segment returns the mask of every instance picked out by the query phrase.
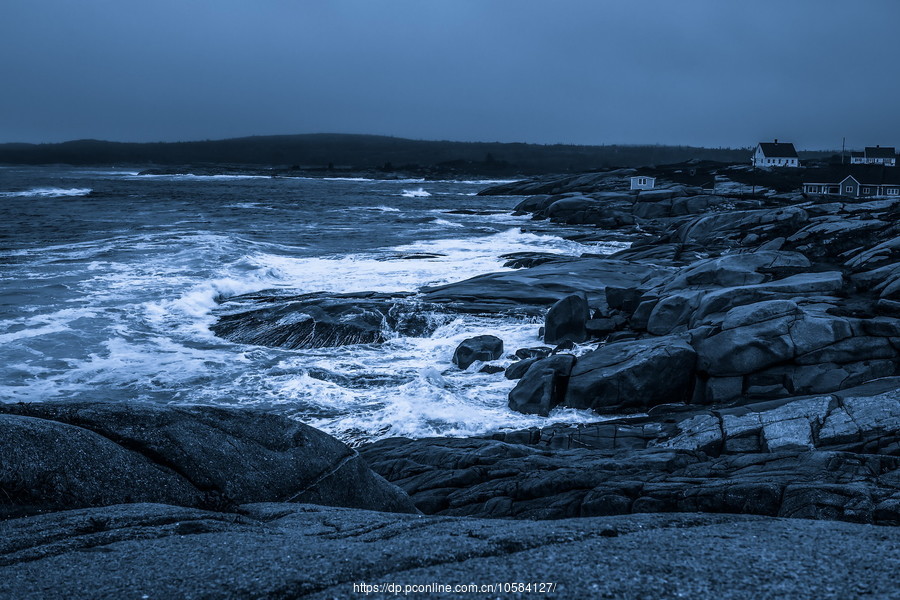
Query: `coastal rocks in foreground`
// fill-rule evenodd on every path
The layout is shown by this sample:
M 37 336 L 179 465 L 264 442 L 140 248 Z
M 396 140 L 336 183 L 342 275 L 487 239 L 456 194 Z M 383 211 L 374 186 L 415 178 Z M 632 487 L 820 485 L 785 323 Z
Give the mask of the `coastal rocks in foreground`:
M 887 598 L 896 591 L 896 564 L 900 557 L 900 529 L 841 523 L 728 515 L 673 514 L 602 517 L 546 522 L 438 518 L 291 504 L 248 504 L 231 515 L 148 503 L 71 511 L 0 522 L 0 596 L 19 600 L 121 598 L 393 598 L 400 596 L 512 598 L 514 582 L 546 583 L 546 591 L 521 594 L 573 598 L 658 598 L 679 595 L 697 600 L 728 598 Z M 450 590 L 444 593 L 434 587 L 436 582 L 445 585 L 501 585 L 490 592 Z M 397 589 L 357 587 L 396 583 Z
M 647 417 L 579 426 L 556 426 L 538 430 L 498 434 L 495 439 L 387 439 L 366 446 L 361 452 L 372 468 L 408 492 L 418 508 L 427 514 L 505 518 L 550 519 L 647 512 L 720 512 L 900 525 L 900 388 L 896 379 L 876 382 L 831 396 L 800 398 L 713 411 L 658 411 Z
M 415 511 L 405 494 L 370 471 L 357 452 L 324 433 L 284 417 L 255 410 L 192 406 L 166 406 L 149 403 L 82 403 L 52 402 L 27 404 L 0 404 L 0 518 L 42 512 L 132 502 L 155 502 L 202 508 L 221 508 L 249 502 L 300 502 L 404 512 Z

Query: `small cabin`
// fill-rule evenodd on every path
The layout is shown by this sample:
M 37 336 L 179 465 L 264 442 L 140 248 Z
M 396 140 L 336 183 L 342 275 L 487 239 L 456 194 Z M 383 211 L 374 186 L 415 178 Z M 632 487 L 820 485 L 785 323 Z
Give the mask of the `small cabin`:
M 797 153 L 792 143 L 780 143 L 775 138 L 774 142 L 760 142 L 751 158 L 751 163 L 753 167 L 767 169 L 771 168 L 788 167 L 799 167 L 800 165 Z
M 630 177 L 630 190 L 649 190 L 654 189 L 656 178 L 642 175 Z
M 892 167 L 896 166 L 896 153 L 894 147 L 882 147 L 878 145 L 874 147 L 866 147 L 863 152 L 852 152 L 850 158 L 850 164 L 879 164 Z

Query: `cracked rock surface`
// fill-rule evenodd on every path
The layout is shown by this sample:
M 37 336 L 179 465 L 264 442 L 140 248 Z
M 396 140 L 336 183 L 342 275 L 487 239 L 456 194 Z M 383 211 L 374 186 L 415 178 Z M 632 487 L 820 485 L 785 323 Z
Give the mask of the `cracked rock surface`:
M 602 517 L 539 522 L 469 519 L 394 514 L 294 504 L 254 504 L 238 506 L 232 514 L 154 504 L 132 504 L 62 512 L 0 522 L 0 597 L 24 600 L 64 597 L 72 600 L 102 598 L 299 598 L 398 597 L 392 593 L 354 593 L 353 583 L 410 585 L 535 582 L 555 583 L 554 598 L 808 598 L 812 599 L 887 598 L 896 592 L 895 570 L 900 559 L 900 529 L 856 524 L 746 516 L 685 514 Z M 516 597 L 517 593 L 467 593 L 473 598 Z M 432 593 L 419 596 L 453 598 L 461 595 Z

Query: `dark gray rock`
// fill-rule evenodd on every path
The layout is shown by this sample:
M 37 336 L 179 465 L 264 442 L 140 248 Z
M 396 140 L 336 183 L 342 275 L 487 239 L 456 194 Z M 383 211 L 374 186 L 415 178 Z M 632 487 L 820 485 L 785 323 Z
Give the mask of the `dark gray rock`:
M 222 315 L 211 328 L 217 335 L 232 342 L 294 349 L 329 347 L 355 344 L 385 342 L 385 332 L 394 331 L 403 335 L 421 336 L 429 334 L 438 324 L 427 313 L 440 309 L 436 307 L 425 307 L 406 298 L 373 293 L 335 295 L 310 294 L 286 297 L 258 295 L 248 295 L 230 299 L 228 306 L 231 312 Z
M 764 301 L 753 305 L 736 307 L 726 314 L 721 332 L 701 340 L 695 344 L 699 357 L 698 368 L 701 372 L 716 376 L 733 376 L 750 374 L 832 345 L 851 336 L 852 332 L 850 324 L 846 319 L 795 311 L 791 304 L 774 301 Z
M 536 357 L 519 360 L 511 364 L 505 371 L 505 378 L 512 380 L 520 379 L 527 371 L 533 363 L 541 358 Z
M 559 344 L 566 341 L 579 343 L 584 341 L 588 338 L 585 325 L 590 317 L 590 309 L 586 296 L 582 294 L 573 294 L 561 299 L 552 306 L 545 317 L 543 342 L 550 344 Z
M 521 348 L 516 350 L 515 356 L 521 359 L 536 358 L 543 358 L 547 356 L 551 353 L 552 349 L 545 346 L 539 346 L 541 347 Z
M 451 361 L 461 369 L 467 369 L 474 361 L 488 361 L 495 360 L 501 357 L 503 352 L 503 341 L 498 337 L 491 335 L 482 335 L 464 340 L 455 350 Z
M 624 409 L 644 409 L 658 404 L 688 401 L 692 396 L 697 355 L 693 348 L 680 337 L 664 337 L 609 344 L 579 357 L 572 371 L 564 403 L 568 407 L 606 412 Z
M 359 597 L 383 599 L 416 593 L 437 582 L 448 586 L 521 582 L 549 582 L 553 587 L 548 597 L 660 598 L 669 589 L 696 600 L 718 600 L 722 598 L 886 598 L 894 596 L 896 563 L 900 558 L 900 529 L 865 525 L 749 516 L 686 514 L 642 514 L 541 522 L 414 516 L 300 505 L 260 504 L 241 506 L 239 514 L 225 514 L 160 505 L 141 504 L 65 512 L 0 523 L 0 597 L 20 600 L 122 598 L 296 598 L 325 599 Z M 399 588 L 379 591 L 359 588 L 360 584 L 396 584 Z M 489 594 L 466 594 L 473 597 L 510 597 L 501 588 Z M 453 593 L 427 593 L 428 597 L 459 597 Z M 598 496 L 594 502 L 602 509 L 609 496 Z
M 618 330 L 626 325 L 626 319 L 620 315 L 616 315 L 608 318 L 597 318 L 589 319 L 585 324 L 585 329 L 589 337 L 602 337 Z
M 529 268 L 483 275 L 459 282 L 423 290 L 422 297 L 425 302 L 441 304 L 458 311 L 480 313 L 544 314 L 546 307 L 569 295 L 585 292 L 591 305 L 602 305 L 606 296 L 605 292 L 608 287 L 651 286 L 670 273 L 672 269 L 603 258 L 582 258 L 563 257 L 559 260 Z
M 713 458 L 702 452 L 665 448 L 605 452 L 586 448 L 552 449 L 507 444 L 493 440 L 390 440 L 379 441 L 362 450 L 372 468 L 406 490 L 422 512 L 448 516 L 485 516 L 527 519 L 554 519 L 623 512 L 724 512 L 876 523 L 875 507 L 900 495 L 900 457 L 794 448 L 773 452 L 726 454 Z M 885 524 L 900 520 L 900 514 L 878 514 Z
M 557 354 L 553 356 L 537 360 L 529 366 L 518 383 L 508 396 L 508 407 L 518 412 L 547 416 L 551 410 L 561 402 L 565 396 L 570 374 L 576 361 L 574 356 L 567 354 Z
M 0 405 L 0 489 L 0 516 L 127 502 L 159 502 L 198 507 L 212 507 L 256 501 L 292 501 L 397 511 L 413 510 L 404 494 L 370 471 L 354 450 L 322 432 L 287 418 L 254 410 L 160 405 L 149 403 L 52 403 Z

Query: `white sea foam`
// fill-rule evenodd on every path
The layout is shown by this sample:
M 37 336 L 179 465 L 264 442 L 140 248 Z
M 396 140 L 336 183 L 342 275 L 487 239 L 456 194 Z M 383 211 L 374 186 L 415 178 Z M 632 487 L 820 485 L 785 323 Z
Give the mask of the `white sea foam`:
M 23 191 L 13 192 L 0 192 L 0 197 L 44 197 L 48 198 L 63 197 L 69 197 L 86 196 L 92 192 L 92 188 L 67 188 L 44 187 L 40 188 L 35 188 Z
M 427 191 L 420 187 L 414 190 L 410 190 L 404 189 L 400 195 L 404 197 L 409 197 L 413 198 L 420 197 L 428 197 L 432 195 L 431 193 Z
M 221 181 L 225 182 L 239 180 L 264 179 L 272 179 L 272 175 L 251 175 L 229 174 L 206 175 L 186 174 L 139 174 L 129 177 L 135 179 L 154 179 L 178 181 L 188 181 L 192 180 L 201 181 Z
M 377 206 L 370 206 L 360 207 L 360 210 L 366 210 L 384 212 L 400 212 L 399 208 L 392 207 L 388 206 L 381 205 Z M 343 208 L 339 210 L 344 210 Z
M 508 351 L 537 344 L 539 321 L 440 314 L 428 315 L 438 329 L 425 338 L 408 337 L 391 331 L 385 343 L 305 350 L 256 347 L 230 343 L 214 336 L 210 329 L 221 301 L 244 293 L 275 289 L 291 293 L 317 292 L 414 291 L 423 286 L 449 283 L 487 272 L 504 270 L 502 253 L 537 251 L 576 255 L 600 250 L 599 244 L 581 244 L 554 236 L 523 232 L 518 226 L 529 219 L 504 215 L 449 215 L 429 210 L 441 202 L 433 202 L 413 217 L 425 236 L 443 235 L 444 239 L 429 239 L 362 252 L 328 256 L 305 256 L 303 247 L 278 243 L 293 239 L 195 230 L 209 226 L 180 215 L 161 232 L 114 234 L 99 240 L 7 251 L 24 291 L 49 289 L 47 303 L 63 309 L 52 312 L 21 309 L 18 317 L 0 325 L 0 363 L 9 366 L 0 377 L 0 397 L 20 401 L 60 398 L 151 399 L 167 402 L 240 403 L 278 406 L 279 410 L 352 442 L 392 435 L 471 435 L 499 429 L 598 419 L 590 412 L 558 409 L 548 419 L 511 412 L 505 398 L 514 381 L 478 372 L 479 363 L 462 372 L 451 364 L 452 351 L 462 339 L 488 332 L 502 337 Z M 393 185 L 365 186 L 369 211 L 393 213 L 402 181 Z M 255 202 L 239 202 L 235 207 L 258 208 Z M 507 366 L 512 360 L 503 356 L 496 364 Z
M 443 227 L 460 228 L 466 227 L 461 223 L 449 221 L 445 219 L 438 218 L 431 221 L 432 224 L 439 225 Z

